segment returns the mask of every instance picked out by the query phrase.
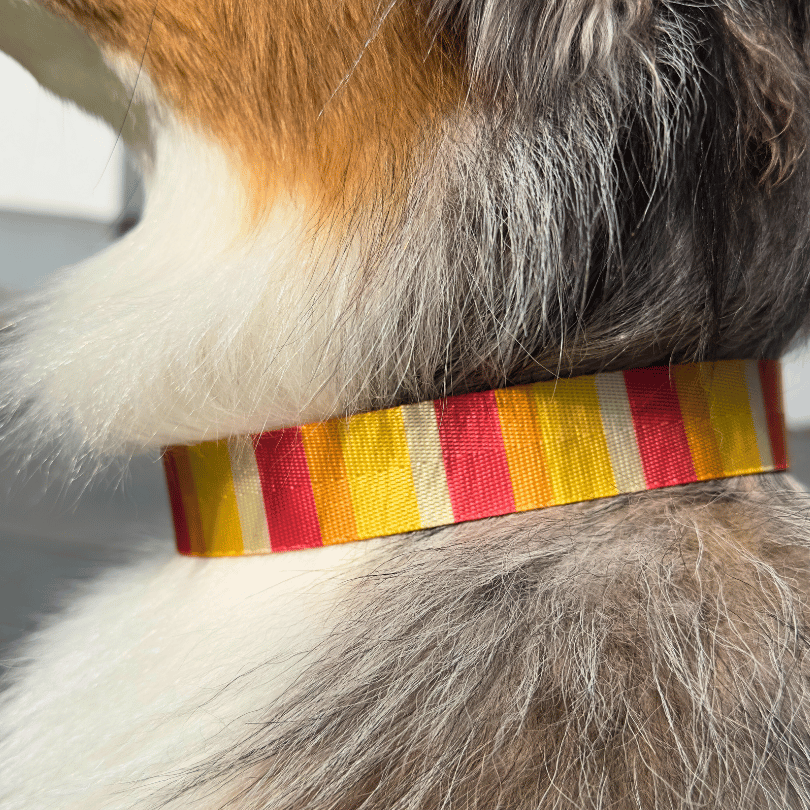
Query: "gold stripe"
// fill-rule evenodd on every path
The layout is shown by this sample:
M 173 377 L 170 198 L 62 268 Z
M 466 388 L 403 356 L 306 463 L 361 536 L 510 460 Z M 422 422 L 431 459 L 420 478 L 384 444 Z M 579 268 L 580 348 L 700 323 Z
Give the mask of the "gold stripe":
M 638 448 L 637 440 L 623 373 L 615 372 L 596 375 L 595 379 L 605 436 L 616 486 L 619 492 L 628 493 L 646 490 L 646 480 Z
M 516 511 L 525 511 L 550 505 L 554 502 L 551 482 L 546 464 L 542 435 L 535 410 L 535 400 L 529 386 L 521 386 L 510 389 L 500 389 L 495 392 L 505 450 L 512 484 Z
M 228 449 L 234 488 L 242 531 L 243 544 L 245 553 L 269 553 L 271 549 L 267 520 L 259 473 L 251 436 L 242 436 L 228 440 Z
M 712 377 L 712 370 L 709 364 L 673 365 L 672 370 L 684 425 L 697 480 L 709 480 L 723 475 L 723 461 L 720 454 L 717 436 L 710 414 L 708 391 Z
M 773 455 L 768 427 L 758 361 L 748 359 L 745 363 L 745 376 L 749 397 L 749 401 L 752 419 L 757 441 L 757 445 L 762 466 L 771 471 L 774 467 Z
M 554 503 L 561 504 L 610 496 L 618 494 L 611 466 L 609 453 L 604 433 L 594 377 L 582 377 L 556 382 L 552 381 L 530 386 L 542 432 L 544 446 L 554 493 Z
M 409 456 L 411 460 L 411 469 L 422 529 L 454 523 L 454 518 L 447 483 L 439 434 L 436 422 L 435 406 L 432 401 L 417 404 L 402 406 L 401 410 Z
M 723 473 L 728 476 L 757 471 L 762 465 L 757 446 L 757 439 L 750 407 L 744 361 L 727 361 L 722 363 L 708 364 L 708 392 L 711 420 L 719 438 L 718 446 L 723 465 Z
M 302 426 L 301 433 L 311 481 L 312 490 L 321 530 L 321 538 L 324 545 L 338 544 L 358 539 L 353 507 L 340 440 L 340 420 Z
M 401 408 L 352 417 L 347 423 L 341 423 L 340 435 L 358 534 L 362 539 L 420 529 L 420 520 Z
M 227 440 L 203 443 L 189 448 L 189 460 L 198 495 L 200 520 L 207 553 L 216 556 L 238 555 L 244 553 L 240 521 L 231 473 Z

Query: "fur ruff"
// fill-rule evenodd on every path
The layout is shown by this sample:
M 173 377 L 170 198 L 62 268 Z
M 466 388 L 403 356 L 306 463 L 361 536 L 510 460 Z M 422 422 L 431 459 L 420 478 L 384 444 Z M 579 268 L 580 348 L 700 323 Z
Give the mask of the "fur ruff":
M 0 364 L 4 444 L 23 455 L 44 444 L 80 465 L 177 441 L 190 442 L 519 382 L 675 361 L 778 356 L 806 325 L 810 298 L 807 16 L 806 0 L 677 2 L 666 0 L 424 0 L 236 3 L 229 0 L 49 0 L 49 7 L 90 31 L 148 119 L 140 157 L 149 186 L 143 223 L 108 251 L 67 272 L 9 315 Z M 494 810 L 669 810 L 810 808 L 807 660 L 808 503 L 786 475 L 710 483 L 456 526 L 392 540 L 235 561 L 153 558 L 99 581 L 24 649 L 31 661 L 3 694 L 0 712 L 0 804 L 5 808 L 239 807 L 248 810 Z

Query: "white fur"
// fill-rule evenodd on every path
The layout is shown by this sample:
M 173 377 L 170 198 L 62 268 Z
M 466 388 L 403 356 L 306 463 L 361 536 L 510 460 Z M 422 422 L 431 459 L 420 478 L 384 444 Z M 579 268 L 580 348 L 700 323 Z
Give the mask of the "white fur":
M 109 810 L 143 806 L 139 800 L 159 789 L 170 776 L 204 758 L 206 743 L 237 742 L 257 717 L 252 713 L 292 683 L 331 624 L 330 607 L 343 590 L 347 579 L 362 572 L 378 541 L 256 558 L 204 560 L 177 557 L 165 537 L 151 552 L 151 558 L 130 569 L 112 573 L 95 585 L 52 626 L 35 637 L 19 654 L 38 662 L 22 681 L 0 698 L 4 740 L 0 742 L 0 806 L 5 810 Z
M 150 88 L 148 78 L 141 73 L 137 88 L 150 113 L 151 142 L 142 154 L 146 180 L 145 216 L 135 229 L 105 251 L 64 272 L 27 303 L 14 327 L 19 336 L 2 367 L 7 408 L 24 401 L 35 402 L 28 421 L 47 434 L 28 437 L 52 440 L 78 435 L 85 451 L 116 452 L 262 430 L 331 417 L 341 402 L 331 376 L 336 361 L 328 341 L 340 309 L 340 291 L 327 280 L 335 249 L 307 237 L 309 211 L 292 197 L 279 199 L 257 225 L 248 225 L 248 202 L 241 176 L 219 146 L 171 113 Z M 131 80 L 132 62 L 125 61 L 121 73 Z
M 27 416 L 18 417 L 23 442 L 52 442 L 79 435 L 78 452 L 109 453 L 250 432 L 329 417 L 341 403 L 330 376 L 333 359 L 328 341 L 339 306 L 340 292 L 326 278 L 330 249 L 306 238 L 308 211 L 293 199 L 280 199 L 258 226 L 246 227 L 248 204 L 241 179 L 221 148 L 171 113 L 142 73 L 137 80 L 140 109 L 149 111 L 150 140 L 141 153 L 148 187 L 143 222 L 109 249 L 65 271 L 20 307 L 14 326 L 16 340 L 3 361 L 3 405 L 12 409 L 33 402 Z M 196 761 L 210 736 L 241 737 L 254 707 L 267 704 L 269 682 L 279 691 L 293 680 L 328 623 L 328 610 L 346 578 L 373 549 L 373 543 L 257 558 L 209 561 L 177 557 L 167 536 L 152 549 L 154 558 L 106 577 L 88 589 L 52 627 L 37 635 L 19 655 L 38 662 L 1 700 L 0 805 L 5 810 L 123 808 L 134 806 L 165 772 Z M 131 60 L 113 61 L 126 84 L 138 73 Z M 235 678 L 239 686 L 219 694 Z

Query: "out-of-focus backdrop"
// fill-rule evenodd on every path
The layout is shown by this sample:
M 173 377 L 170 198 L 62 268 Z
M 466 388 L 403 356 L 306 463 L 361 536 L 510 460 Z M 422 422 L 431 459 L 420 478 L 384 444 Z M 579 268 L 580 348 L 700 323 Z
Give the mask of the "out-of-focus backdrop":
M 86 258 L 112 242 L 138 219 L 142 199 L 139 178 L 131 167 L 121 138 L 111 127 L 43 89 L 23 67 L 0 51 L 0 234 L 0 297 L 24 293 L 45 282 L 50 274 Z M 155 459 L 136 459 L 122 476 L 115 471 L 88 487 L 82 480 L 65 486 L 57 465 L 33 462 L 26 471 L 0 463 L 0 673 L 23 662 L 24 650 L 13 644 L 91 578 L 137 554 L 145 538 L 163 538 L 158 554 L 172 554 L 172 529 L 160 463 Z M 804 484 L 810 484 L 810 350 L 799 345 L 784 364 L 787 411 L 794 473 Z M 4 39 L 0 29 L 0 48 L 20 47 L 23 61 L 43 41 L 37 36 L 25 42 Z M 0 0 L 0 25 L 20 24 L 21 7 Z M 64 75 L 62 67 L 38 77 L 52 86 L 78 77 Z M 88 57 L 84 68 L 92 73 L 92 57 Z
M 42 88 L 35 77 L 0 50 L 0 236 L 0 299 L 21 295 L 46 282 L 48 276 L 103 249 L 137 221 L 142 203 L 142 188 L 122 140 L 109 124 Z M 14 644 L 88 581 L 110 567 L 125 563 L 153 538 L 163 538 L 159 553 L 172 554 L 172 527 L 160 462 L 154 458 L 134 459 L 125 470 L 111 470 L 98 480 L 67 483 L 58 461 L 33 460 L 24 470 L 0 456 L 0 675 L 22 662 L 22 654 Z M 10 26 L 23 26 L 31 19 L 22 8 L 0 1 L 0 47 L 19 50 L 15 57 L 35 59 L 28 49 L 30 38 L 7 39 Z M 82 80 L 81 74 L 64 75 L 71 65 L 39 59 L 35 63 L 53 87 Z M 66 44 L 79 52 L 77 71 L 94 72 L 99 66 L 93 53 L 79 40 Z M 120 106 L 108 116 L 123 115 Z

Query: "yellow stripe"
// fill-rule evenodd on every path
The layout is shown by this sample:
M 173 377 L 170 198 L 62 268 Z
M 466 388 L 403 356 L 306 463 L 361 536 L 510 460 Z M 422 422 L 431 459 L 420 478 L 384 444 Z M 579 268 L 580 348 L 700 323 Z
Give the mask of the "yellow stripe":
M 553 487 L 555 503 L 561 504 L 618 494 L 612 470 L 601 418 L 596 386 L 593 376 L 560 381 L 559 386 L 553 381 L 530 386 L 542 432 L 545 454 Z
M 495 390 L 505 450 L 512 483 L 516 511 L 524 511 L 550 505 L 553 501 L 552 487 L 545 461 L 543 441 L 535 411 L 535 400 L 528 385 L 514 388 Z
M 356 416 L 341 425 L 341 440 L 353 505 L 358 534 L 362 539 L 419 529 L 421 525 L 401 409 L 392 410 Z
M 200 522 L 205 540 L 206 552 L 211 555 L 234 555 L 244 553 L 241 529 L 236 498 L 233 486 L 227 440 L 207 442 L 189 448 L 189 460 L 198 495 Z
M 343 457 L 340 439 L 340 420 L 302 426 L 302 439 L 310 475 L 312 489 L 321 531 L 321 538 L 324 545 L 338 544 L 358 539 L 353 507 L 346 468 Z
M 263 495 L 251 436 L 241 436 L 228 440 L 228 448 L 235 493 L 242 532 L 243 545 L 245 553 L 269 553 L 271 548 Z
M 724 467 L 718 444 L 716 431 L 713 425 L 710 413 L 708 390 L 711 383 L 712 370 L 710 364 L 689 364 L 672 366 L 673 374 L 684 426 L 692 458 L 697 480 L 709 480 L 723 475 Z
M 411 468 L 422 528 L 426 528 L 454 523 L 454 517 L 448 490 L 443 458 L 433 402 L 424 402 L 419 404 L 402 406 L 401 410 L 410 459 L 412 459 Z
M 719 439 L 718 446 L 725 476 L 755 471 L 761 468 L 761 461 L 758 450 L 756 433 L 750 408 L 744 361 L 727 361 L 719 364 L 705 364 L 707 369 L 709 406 L 712 424 L 717 432 Z

